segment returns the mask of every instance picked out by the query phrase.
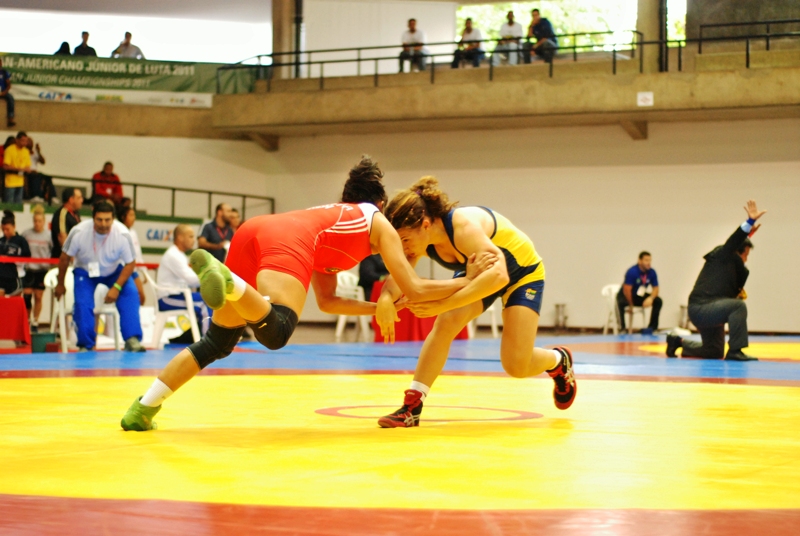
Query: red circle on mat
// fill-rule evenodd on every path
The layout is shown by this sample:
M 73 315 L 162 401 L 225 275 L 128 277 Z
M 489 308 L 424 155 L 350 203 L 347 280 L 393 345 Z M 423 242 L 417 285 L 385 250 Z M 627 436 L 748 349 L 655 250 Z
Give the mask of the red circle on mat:
M 478 407 L 460 406 L 426 406 L 428 407 L 454 409 L 492 411 L 510 414 L 514 415 L 513 416 L 484 419 L 425 419 L 426 422 L 451 422 L 468 421 L 475 422 L 498 421 L 513 421 L 534 419 L 543 417 L 542 414 L 517 410 Z M 315 413 L 332 416 L 349 418 L 364 419 L 374 419 L 380 416 L 363 416 L 342 414 L 342 411 L 352 409 L 375 408 L 397 408 L 393 406 L 379 405 L 381 406 L 345 406 L 317 409 Z

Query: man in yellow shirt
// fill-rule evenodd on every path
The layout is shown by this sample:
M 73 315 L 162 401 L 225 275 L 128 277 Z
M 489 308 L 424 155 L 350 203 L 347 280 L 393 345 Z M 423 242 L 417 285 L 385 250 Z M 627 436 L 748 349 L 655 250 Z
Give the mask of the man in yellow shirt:
M 21 131 L 16 134 L 15 144 L 8 147 L 5 151 L 3 162 L 3 168 L 5 171 L 5 185 L 4 202 L 20 204 L 22 203 L 25 178 L 24 174 L 31 171 L 31 162 L 30 153 L 27 147 L 27 136 L 25 132 Z

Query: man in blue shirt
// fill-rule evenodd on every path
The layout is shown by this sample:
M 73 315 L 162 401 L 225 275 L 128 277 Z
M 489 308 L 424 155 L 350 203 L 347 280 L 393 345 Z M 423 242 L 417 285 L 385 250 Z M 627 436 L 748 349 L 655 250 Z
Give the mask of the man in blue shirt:
M 652 307 L 649 326 L 641 331 L 646 334 L 651 334 L 658 329 L 659 317 L 662 301 L 659 295 L 659 285 L 656 272 L 651 267 L 651 254 L 643 250 L 639 255 L 638 263 L 627 270 L 623 284 L 617 296 L 617 302 L 619 310 L 620 325 L 621 329 L 625 330 L 625 307 L 630 306 L 640 306 L 646 308 Z
M 14 120 L 15 112 L 15 102 L 13 97 L 10 93 L 11 85 L 11 75 L 6 69 L 2 68 L 2 59 L 0 59 L 0 99 L 6 100 L 7 104 L 7 126 L 12 127 L 16 125 Z
M 558 42 L 552 26 L 548 19 L 541 17 L 538 9 L 532 9 L 532 21 L 529 27 L 527 36 L 528 40 L 523 47 L 523 51 L 525 63 L 531 63 L 531 52 L 542 59 L 547 62 L 552 62 L 554 56 L 558 47 Z

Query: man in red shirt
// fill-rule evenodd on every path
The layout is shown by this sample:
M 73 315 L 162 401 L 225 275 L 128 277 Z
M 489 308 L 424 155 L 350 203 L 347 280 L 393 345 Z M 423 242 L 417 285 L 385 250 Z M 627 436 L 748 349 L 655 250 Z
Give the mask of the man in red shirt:
M 113 172 L 113 164 L 110 162 L 106 162 L 103 167 L 102 171 L 97 173 L 92 177 L 93 195 L 93 203 L 103 199 L 109 200 L 115 205 L 119 204 L 123 196 L 120 178 Z

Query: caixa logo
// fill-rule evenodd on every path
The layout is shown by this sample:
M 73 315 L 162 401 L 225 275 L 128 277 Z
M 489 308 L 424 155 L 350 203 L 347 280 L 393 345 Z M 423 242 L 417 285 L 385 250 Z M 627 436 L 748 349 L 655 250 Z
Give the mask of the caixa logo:
M 147 230 L 146 235 L 147 241 L 165 241 L 167 242 L 172 241 L 172 231 L 163 229 L 154 229 L 152 228 Z
M 49 91 L 43 91 L 39 93 L 38 97 L 43 100 L 62 101 L 71 101 L 73 96 L 69 93 Z

